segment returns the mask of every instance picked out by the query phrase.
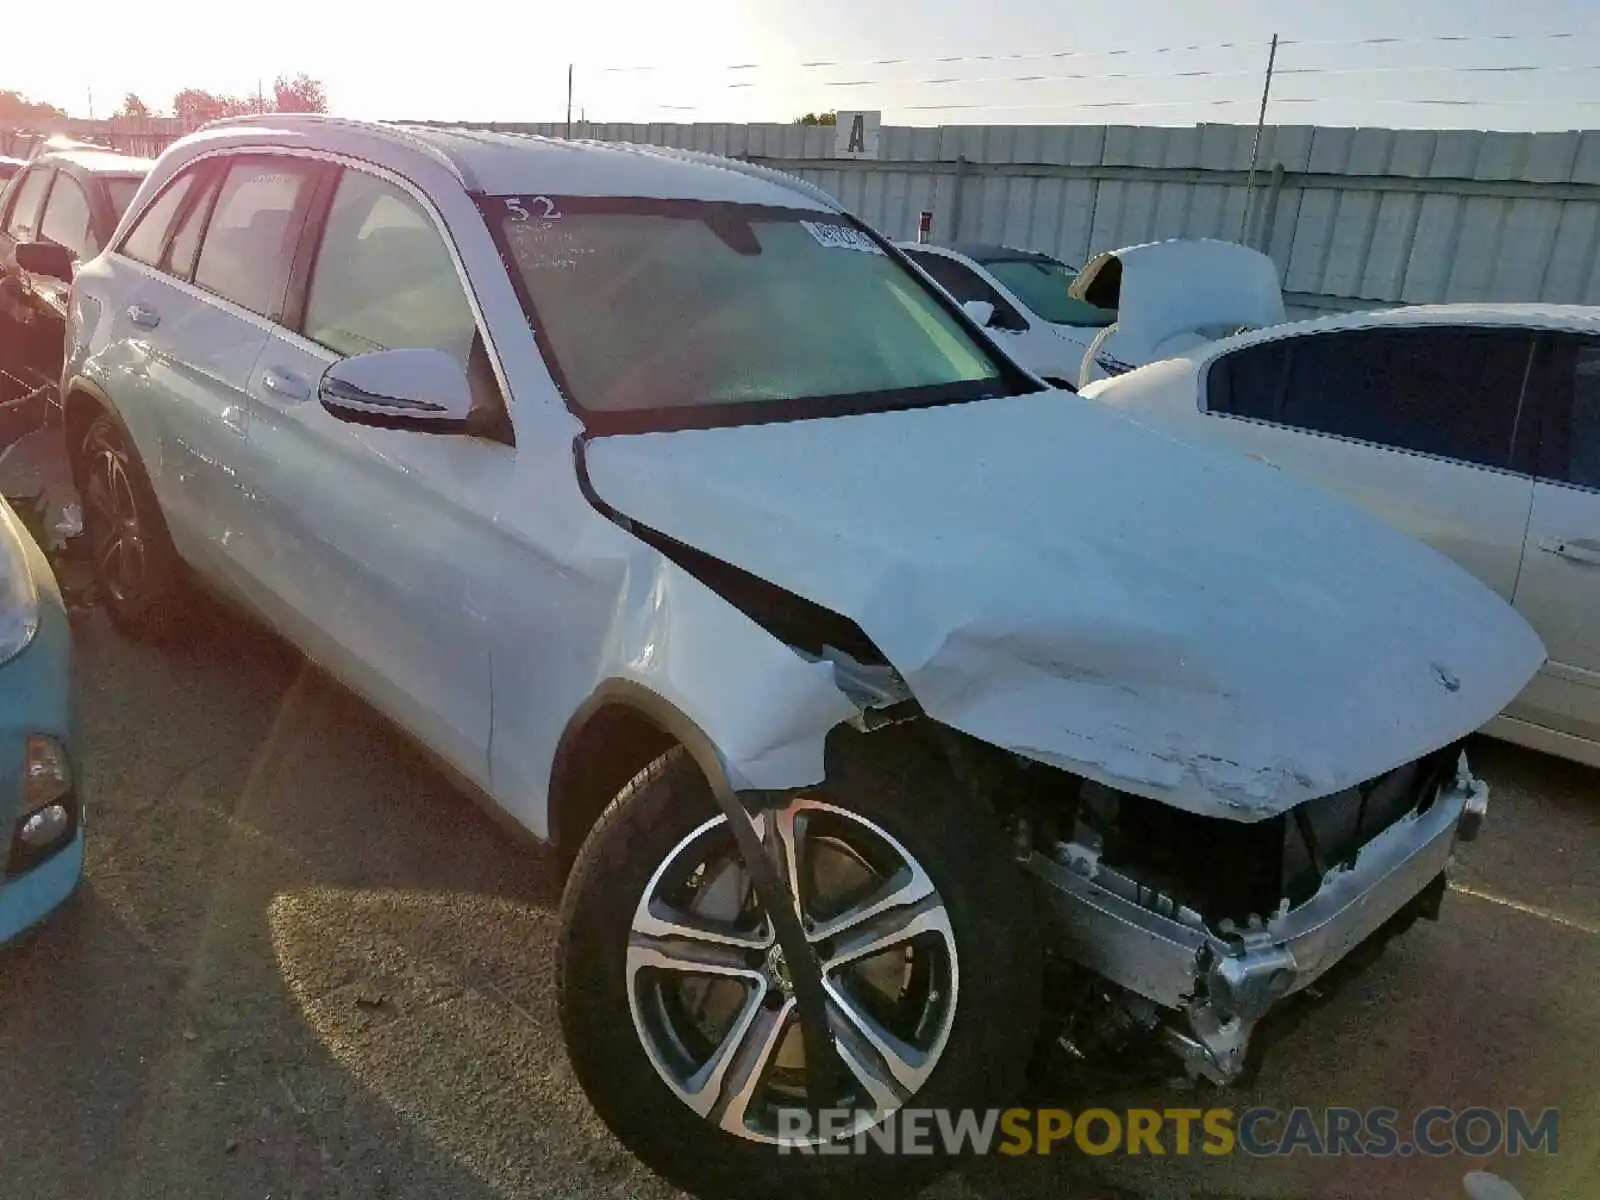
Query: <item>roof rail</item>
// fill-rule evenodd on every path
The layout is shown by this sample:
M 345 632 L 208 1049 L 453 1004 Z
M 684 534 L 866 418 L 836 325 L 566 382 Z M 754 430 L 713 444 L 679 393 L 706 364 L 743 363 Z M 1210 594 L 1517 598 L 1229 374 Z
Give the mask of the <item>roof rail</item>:
M 269 112 L 225 117 L 204 123 L 196 132 L 252 125 L 271 127 L 319 126 L 344 128 L 401 143 L 424 153 L 445 167 L 463 183 L 467 182 L 459 165 L 438 147 L 396 123 L 368 121 L 320 113 L 283 113 Z
M 492 122 L 442 121 L 412 121 L 396 122 L 397 125 L 464 134 L 491 134 L 496 136 L 580 145 L 592 144 L 626 148 L 633 151 L 714 167 L 761 179 L 803 194 L 833 211 L 844 212 L 842 205 L 823 189 L 798 176 L 744 159 L 701 151 L 662 146 L 651 143 L 610 141 L 599 139 L 568 139 L 515 128 L 503 128 Z

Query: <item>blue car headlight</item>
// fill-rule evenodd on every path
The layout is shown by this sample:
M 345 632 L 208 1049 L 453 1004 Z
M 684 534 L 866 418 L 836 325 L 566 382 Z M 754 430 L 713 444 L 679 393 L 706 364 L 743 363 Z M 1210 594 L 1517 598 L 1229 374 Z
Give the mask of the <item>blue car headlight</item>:
M 10 661 L 30 645 L 39 628 L 39 598 L 24 539 L 28 536 L 7 504 L 0 500 L 0 665 Z

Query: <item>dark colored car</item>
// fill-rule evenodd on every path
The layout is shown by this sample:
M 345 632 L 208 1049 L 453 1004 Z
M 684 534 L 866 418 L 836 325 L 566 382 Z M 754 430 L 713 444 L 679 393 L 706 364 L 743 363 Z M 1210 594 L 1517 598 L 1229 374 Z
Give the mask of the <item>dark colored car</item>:
M 47 149 L 21 166 L 0 192 L 0 370 L 28 383 L 57 383 L 62 366 L 69 283 L 77 264 L 95 256 L 106 243 L 153 162 L 101 149 Z

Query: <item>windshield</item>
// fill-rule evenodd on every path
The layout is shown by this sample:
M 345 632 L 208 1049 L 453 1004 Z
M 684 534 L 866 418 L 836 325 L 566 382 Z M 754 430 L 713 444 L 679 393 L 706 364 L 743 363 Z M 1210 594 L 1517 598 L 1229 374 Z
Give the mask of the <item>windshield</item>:
M 1075 270 L 1055 260 L 1022 259 L 988 260 L 983 265 L 1000 283 L 1014 293 L 1029 309 L 1048 322 L 1081 327 L 1105 327 L 1118 320 L 1115 310 L 1101 308 L 1069 296 L 1068 290 L 1078 274 Z
M 1000 361 L 973 338 L 933 291 L 847 219 L 823 212 L 701 202 L 500 196 L 483 202 L 501 235 L 534 325 L 569 400 L 591 423 L 611 430 L 675 427 L 863 411 L 979 398 L 1022 387 Z
M 116 217 L 119 221 L 143 180 L 139 177 L 104 177 L 104 185 Z

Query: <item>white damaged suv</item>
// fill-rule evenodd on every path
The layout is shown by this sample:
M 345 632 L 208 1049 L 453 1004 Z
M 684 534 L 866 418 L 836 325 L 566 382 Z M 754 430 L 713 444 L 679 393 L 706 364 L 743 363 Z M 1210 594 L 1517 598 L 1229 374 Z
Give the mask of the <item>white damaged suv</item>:
M 788 1153 L 783 1143 L 872 1130 L 903 1108 L 986 1107 L 1012 1100 L 1040 1042 L 1113 1059 L 1145 1044 L 1168 1047 L 1192 1074 L 1227 1083 L 1240 1072 L 1258 1020 L 1348 956 L 1438 906 L 1455 843 L 1476 833 L 1488 800 L 1460 748 L 1540 667 L 1541 643 L 1498 597 L 1441 556 L 1317 490 L 1227 452 L 1193 448 L 1021 373 L 925 275 L 816 189 L 777 173 L 702 155 L 429 127 L 270 116 L 224 122 L 179 141 L 159 159 L 107 250 L 79 269 L 73 289 L 63 421 L 106 605 L 130 632 L 173 625 L 187 572 L 244 602 L 407 730 L 515 822 L 576 857 L 562 906 L 560 1015 L 577 1078 L 620 1140 L 680 1187 L 742 1198 L 907 1180 L 904 1159 Z

